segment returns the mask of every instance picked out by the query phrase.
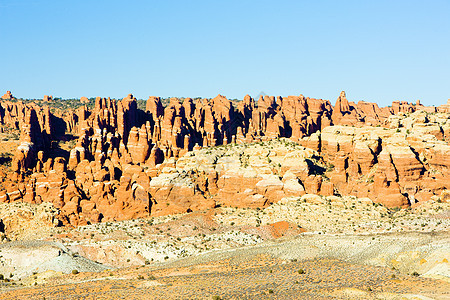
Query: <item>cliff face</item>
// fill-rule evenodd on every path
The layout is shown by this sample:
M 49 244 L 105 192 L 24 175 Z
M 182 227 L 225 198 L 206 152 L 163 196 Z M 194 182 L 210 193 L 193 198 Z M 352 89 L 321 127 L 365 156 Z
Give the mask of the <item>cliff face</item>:
M 144 111 L 137 108 L 137 100 L 131 94 L 119 101 L 97 97 L 93 110 L 84 105 L 76 109 L 56 110 L 50 111 L 47 98 L 44 105 L 4 100 L 0 102 L 0 124 L 3 129 L 20 131 L 20 141 L 7 174 L 1 181 L 0 202 L 23 201 L 33 203 L 50 202 L 61 211 L 62 222 L 73 224 L 125 219 L 197 210 L 222 205 L 258 207 L 279 201 L 282 197 L 307 193 L 357 195 L 391 206 L 404 206 L 427 200 L 449 188 L 450 125 L 448 104 L 432 108 L 423 106 L 419 103 L 394 102 L 392 107 L 379 108 L 375 103 L 348 101 L 343 91 L 333 107 L 329 101 L 301 96 L 275 97 L 264 96 L 256 101 L 247 94 L 242 102 L 235 104 L 221 95 L 211 99 L 186 99 L 182 102 L 173 97 L 165 108 L 159 97 L 149 97 Z M 58 145 L 69 137 L 75 138 L 63 148 Z M 11 92 L 2 98 L 12 98 Z

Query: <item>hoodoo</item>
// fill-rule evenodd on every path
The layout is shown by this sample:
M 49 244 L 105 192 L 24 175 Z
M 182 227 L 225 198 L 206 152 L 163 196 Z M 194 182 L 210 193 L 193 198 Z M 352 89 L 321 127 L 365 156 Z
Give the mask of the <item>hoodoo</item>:
M 83 96 L 77 107 L 62 109 L 53 107 L 55 101 L 65 102 L 46 95 L 43 101 L 11 101 L 13 95 L 8 90 L 0 104 L 0 120 L 2 132 L 15 131 L 20 136 L 9 167 L 3 169 L 7 174 L 0 183 L 5 192 L 0 198 L 2 202 L 24 201 L 33 203 L 50 202 L 61 211 L 60 221 L 74 225 L 200 210 L 220 205 L 240 207 L 265 207 L 285 197 L 312 193 L 326 195 L 351 195 L 369 198 L 390 207 L 403 207 L 420 204 L 449 190 L 450 164 L 450 142 L 449 104 L 431 107 L 394 100 L 391 107 L 379 107 L 374 103 L 360 101 L 356 104 L 347 99 L 345 92 L 341 92 L 334 106 L 327 100 L 298 96 L 278 97 L 262 96 L 256 101 L 247 94 L 242 101 L 231 101 L 221 94 L 211 99 L 171 98 L 167 101 L 158 97 L 150 96 L 145 104 L 145 111 L 138 108 L 138 100 L 131 94 L 119 101 L 108 98 L 97 97 L 93 108 L 89 108 L 89 99 Z

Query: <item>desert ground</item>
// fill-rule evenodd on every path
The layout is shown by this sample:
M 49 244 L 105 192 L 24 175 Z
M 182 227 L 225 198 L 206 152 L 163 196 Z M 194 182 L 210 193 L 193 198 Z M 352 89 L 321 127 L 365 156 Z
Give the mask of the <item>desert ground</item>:
M 320 197 L 312 194 L 297 198 L 288 198 L 264 209 L 234 208 L 220 208 L 197 212 L 143 219 L 96 224 L 71 228 L 61 227 L 42 228 L 31 237 L 26 231 L 0 246 L 0 271 L 8 280 L 1 284 L 0 299 L 267 299 L 449 299 L 450 284 L 448 262 L 450 251 L 448 203 L 429 203 L 427 208 L 391 210 L 353 197 Z M 34 208 L 30 206 L 14 209 L 15 215 L 25 215 L 22 210 Z M 329 198 L 335 204 L 330 211 Z

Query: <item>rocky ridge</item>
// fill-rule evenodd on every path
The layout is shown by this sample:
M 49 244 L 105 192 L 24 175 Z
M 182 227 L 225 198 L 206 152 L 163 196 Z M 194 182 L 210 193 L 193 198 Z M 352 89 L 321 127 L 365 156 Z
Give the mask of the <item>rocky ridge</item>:
M 94 108 L 90 109 L 85 105 L 63 111 L 51 110 L 48 103 L 57 101 L 48 97 L 40 104 L 15 101 L 11 92 L 2 98 L 11 99 L 0 102 L 0 127 L 20 132 L 19 145 L 1 183 L 0 202 L 50 203 L 61 212 L 58 217 L 62 223 L 77 225 L 201 210 L 217 206 L 264 207 L 287 196 L 300 196 L 306 193 L 326 195 L 351 195 L 366 197 L 389 206 L 409 206 L 435 198 L 446 199 L 450 166 L 448 159 L 450 134 L 449 105 L 430 107 L 398 101 L 383 109 L 373 103 L 348 101 L 343 91 L 333 107 L 329 101 L 301 96 L 277 97 L 262 97 L 256 101 L 247 95 L 237 105 L 220 95 L 212 99 L 185 99 L 181 101 L 173 97 L 165 108 L 159 97 L 149 97 L 144 111 L 137 108 L 137 100 L 131 94 L 119 101 L 97 97 Z M 55 142 L 59 140 L 65 140 L 65 150 Z

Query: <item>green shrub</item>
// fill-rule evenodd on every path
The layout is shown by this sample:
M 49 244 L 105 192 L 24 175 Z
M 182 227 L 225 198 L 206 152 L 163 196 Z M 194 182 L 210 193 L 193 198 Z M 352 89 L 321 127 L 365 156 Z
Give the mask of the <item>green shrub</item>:
M 72 274 L 75 275 L 79 273 L 79 271 L 75 269 L 73 271 L 72 269 Z

